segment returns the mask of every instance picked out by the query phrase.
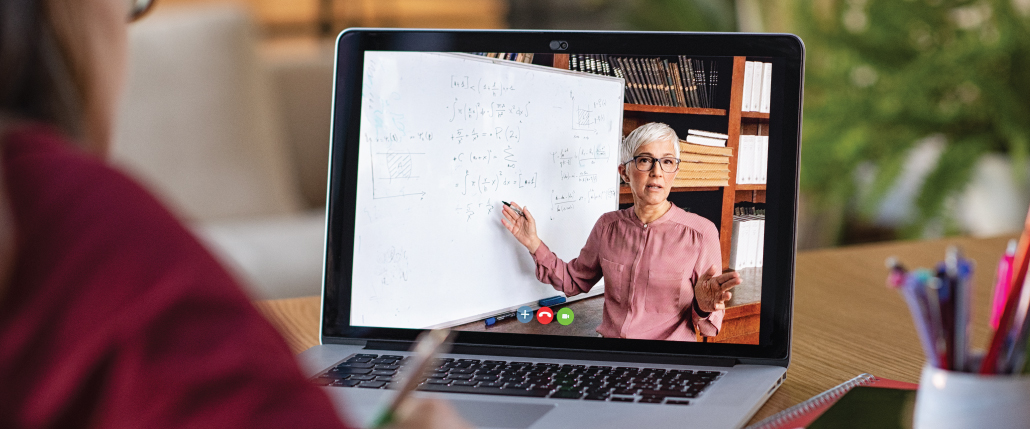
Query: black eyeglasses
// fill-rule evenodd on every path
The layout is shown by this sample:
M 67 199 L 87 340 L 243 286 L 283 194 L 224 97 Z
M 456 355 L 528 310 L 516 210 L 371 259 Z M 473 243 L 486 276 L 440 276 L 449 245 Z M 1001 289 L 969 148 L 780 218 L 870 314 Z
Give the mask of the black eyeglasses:
M 130 4 L 130 10 L 129 21 L 131 22 L 137 20 L 147 13 L 152 7 L 155 1 L 156 0 L 129 0 Z
M 648 172 L 652 170 L 656 162 L 661 166 L 661 170 L 667 173 L 673 173 L 679 170 L 680 159 L 671 157 L 656 158 L 651 156 L 637 156 L 626 163 L 633 163 L 638 171 Z

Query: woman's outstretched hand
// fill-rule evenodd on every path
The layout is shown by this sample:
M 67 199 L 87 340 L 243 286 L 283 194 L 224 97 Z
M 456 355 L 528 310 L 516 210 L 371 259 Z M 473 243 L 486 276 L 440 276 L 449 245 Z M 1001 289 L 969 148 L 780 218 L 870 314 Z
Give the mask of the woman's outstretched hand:
M 731 271 L 718 275 L 718 269 L 713 266 L 701 275 L 694 287 L 695 300 L 702 311 L 709 312 L 724 310 L 726 301 L 730 300 L 732 293 L 728 291 L 742 282 L 737 272 Z
M 502 223 L 517 240 L 528 249 L 531 254 L 535 254 L 541 243 L 537 235 L 535 220 L 531 213 L 524 207 L 520 207 L 516 203 L 512 202 L 510 207 L 506 205 L 502 205 Z M 521 209 L 522 215 L 515 211 Z

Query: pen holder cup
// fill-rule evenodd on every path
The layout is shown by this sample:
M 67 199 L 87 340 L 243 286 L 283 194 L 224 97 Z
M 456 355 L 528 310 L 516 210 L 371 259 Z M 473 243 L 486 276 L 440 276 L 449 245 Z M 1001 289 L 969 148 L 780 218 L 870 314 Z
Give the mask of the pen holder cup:
M 918 390 L 914 414 L 914 429 L 976 428 L 1023 428 L 1030 427 L 1030 377 L 1014 375 L 984 375 L 943 370 L 927 365 L 923 369 Z

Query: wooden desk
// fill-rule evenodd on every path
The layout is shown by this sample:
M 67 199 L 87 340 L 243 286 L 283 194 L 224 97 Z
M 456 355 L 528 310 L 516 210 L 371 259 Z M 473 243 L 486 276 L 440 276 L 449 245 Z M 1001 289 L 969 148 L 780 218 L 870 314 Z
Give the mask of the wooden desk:
M 989 239 L 955 239 L 915 242 L 899 242 L 803 252 L 797 258 L 792 362 L 785 382 L 754 418 L 754 422 L 800 402 L 863 372 L 908 382 L 917 382 L 924 359 L 906 305 L 897 293 L 884 287 L 885 275 L 884 258 L 897 255 L 908 267 L 929 267 L 941 260 L 948 244 L 958 244 L 977 264 L 974 281 L 972 344 L 982 348 L 988 339 L 989 306 L 995 267 L 1010 236 Z M 258 302 L 258 306 L 281 331 L 294 351 L 298 353 L 318 343 L 319 297 L 281 300 Z

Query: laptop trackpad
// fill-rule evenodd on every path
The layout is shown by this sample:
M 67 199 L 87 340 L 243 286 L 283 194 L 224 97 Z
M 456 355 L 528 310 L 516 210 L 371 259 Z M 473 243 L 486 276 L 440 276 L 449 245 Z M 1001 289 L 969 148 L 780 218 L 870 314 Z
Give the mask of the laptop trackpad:
M 473 425 L 479 427 L 523 429 L 529 427 L 545 414 L 554 408 L 554 405 L 546 404 L 529 404 L 523 403 L 451 400 L 450 402 L 459 413 L 463 417 Z

